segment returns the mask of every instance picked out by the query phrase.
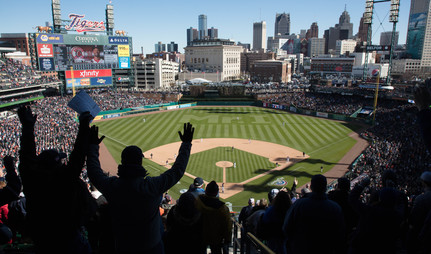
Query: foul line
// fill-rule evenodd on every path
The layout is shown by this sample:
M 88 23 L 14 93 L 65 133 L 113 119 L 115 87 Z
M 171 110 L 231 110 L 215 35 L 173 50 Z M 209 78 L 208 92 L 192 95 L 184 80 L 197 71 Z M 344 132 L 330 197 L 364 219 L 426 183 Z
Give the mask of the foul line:
M 112 140 L 120 144 L 125 146 L 126 148 L 128 145 L 118 140 L 104 134 L 100 132 L 100 134 L 106 136 L 104 137 Z
M 343 138 L 338 140 L 338 141 L 331 143 L 325 146 L 321 147 L 320 148 L 313 151 L 309 153 L 308 154 L 310 155 L 327 147 L 331 146 L 344 140 L 350 137 L 351 136 L 347 136 Z

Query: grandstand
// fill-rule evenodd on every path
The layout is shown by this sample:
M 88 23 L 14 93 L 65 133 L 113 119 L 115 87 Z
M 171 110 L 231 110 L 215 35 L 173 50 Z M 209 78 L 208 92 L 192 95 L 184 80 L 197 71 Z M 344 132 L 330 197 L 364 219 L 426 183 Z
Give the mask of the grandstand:
M 376 124 L 359 131 L 359 135 L 368 141 L 369 145 L 352 165 L 346 165 L 346 176 L 354 183 L 367 176 L 371 179 L 371 189 L 381 187 L 382 173 L 391 168 L 397 176 L 396 188 L 405 194 L 410 208 L 415 197 L 423 192 L 419 177 L 423 170 L 429 167 L 430 155 L 424 145 L 416 118 L 417 109 L 406 101 L 412 96 L 406 89 L 398 90 L 395 86 L 395 90 L 381 93 L 376 114 Z M 0 158 L 10 154 L 18 158 L 20 129 L 20 124 L 14 112 L 21 105 L 30 103 L 38 117 L 38 122 L 35 130 L 37 138 L 38 152 L 51 148 L 56 148 L 69 154 L 74 143 L 77 126 L 73 112 L 66 106 L 72 95 L 62 95 L 58 78 L 44 76 L 38 71 L 11 60 L 2 60 L 0 68 L 0 109 L 2 117 L 0 131 Z M 372 105 L 372 91 L 356 88 L 322 88 L 317 86 L 312 89 L 303 90 L 272 87 L 261 88 L 253 87 L 246 88 L 246 96 L 251 96 L 271 107 L 280 110 L 312 115 L 317 112 L 343 116 L 350 121 L 362 121 L 352 115 L 359 111 L 364 119 L 368 119 L 370 115 L 366 108 Z M 177 105 L 178 99 L 178 91 L 137 91 L 133 92 L 98 87 L 87 91 L 104 111 L 126 109 L 136 110 L 148 105 L 159 105 L 171 102 L 173 106 Z M 247 203 L 246 198 L 233 207 L 233 212 L 239 212 L 241 206 Z M 156 111 L 166 111 L 166 106 L 155 106 Z M 369 200 L 371 192 L 369 191 L 363 196 L 365 201 Z M 84 172 L 83 178 L 88 182 Z M 0 166 L 4 168 L 2 160 Z

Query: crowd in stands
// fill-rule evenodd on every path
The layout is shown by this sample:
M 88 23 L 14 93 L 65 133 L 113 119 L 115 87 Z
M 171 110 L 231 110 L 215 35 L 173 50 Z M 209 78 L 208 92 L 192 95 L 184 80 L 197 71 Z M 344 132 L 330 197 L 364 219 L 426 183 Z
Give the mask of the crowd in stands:
M 73 110 L 66 106 L 71 99 L 73 95 L 68 95 L 63 97 L 60 96 L 48 97 L 34 102 L 32 106 L 34 111 L 38 116 L 38 121 L 35 127 L 37 147 L 37 153 L 47 149 L 55 148 L 68 154 L 72 149 L 75 139 L 75 134 L 77 130 L 77 124 L 74 117 L 75 117 Z M 125 92 L 109 90 L 95 90 L 88 94 L 93 98 L 103 111 L 136 107 L 161 103 L 165 103 L 166 101 L 145 98 L 137 94 L 130 94 Z M 2 120 L 0 127 L 0 158 L 8 154 L 16 157 L 18 155 L 19 145 L 20 128 L 17 117 L 9 117 Z M 2 162 L 0 160 L 0 168 L 3 168 Z
M 0 89 L 7 89 L 25 87 L 55 82 L 59 82 L 59 79 L 56 77 L 40 76 L 32 67 L 25 65 L 18 61 L 11 59 L 7 59 L 0 62 Z
M 76 122 L 73 111 L 66 106 L 71 96 L 47 97 L 28 107 L 20 107 L 17 117 L 4 118 L 0 127 L 0 147 L 1 167 L 6 169 L 7 186 L 0 190 L 0 206 L 19 199 L 19 191 L 22 180 L 23 191 L 27 199 L 28 228 L 26 233 L 32 238 L 37 253 L 49 253 L 54 249 L 63 249 L 65 253 L 91 253 L 91 249 L 100 253 L 178 253 L 183 250 L 189 253 L 205 253 L 208 246 L 212 253 L 222 253 L 231 242 L 232 224 L 228 208 L 218 197 L 219 187 L 213 180 L 204 187 L 202 178 L 196 178 L 189 191 L 181 195 L 176 205 L 161 213 L 160 204 L 168 199 L 166 193 L 183 176 L 188 162 L 194 130 L 190 124 L 184 125 L 184 131 L 178 134 L 182 143 L 173 168 L 156 177 L 149 177 L 142 165 L 142 151 L 136 146 L 126 147 L 122 153 L 118 176 L 107 176 L 101 171 L 98 150 L 103 137 L 99 137 L 97 127 L 89 127 L 91 117 L 84 112 Z M 326 195 L 327 179 L 322 175 L 312 176 L 311 185 L 301 191 L 301 197 L 296 192 L 296 180 L 291 189 L 269 190 L 268 199 L 249 200 L 249 205 L 241 211 L 238 220 L 243 226 L 243 233 L 250 232 L 262 240 L 277 253 L 394 253 L 404 248 L 410 253 L 429 253 L 429 244 L 425 240 L 431 233 L 431 173 L 427 170 L 431 167 L 430 139 L 430 96 L 427 107 L 418 110 L 414 105 L 384 100 L 379 104 L 375 125 L 361 132 L 361 136 L 368 140 L 370 144 L 344 178 L 339 179 L 336 189 Z M 362 97 L 303 92 L 296 92 L 274 97 L 267 102 L 290 103 L 300 108 L 342 114 L 351 114 L 368 102 Z M 108 90 L 95 90 L 89 94 L 105 110 L 135 107 L 163 102 L 144 98 L 139 94 Z M 12 234 L 0 224 L 0 239 L 4 244 L 10 241 Z M 87 186 L 90 181 L 101 192 L 92 198 Z M 113 226 L 109 230 L 101 230 L 102 221 Z M 56 209 L 49 212 L 41 204 L 48 204 Z M 17 164 L 21 179 L 13 175 Z M 67 211 L 67 222 L 58 211 Z M 46 237 L 51 232 L 59 232 L 58 236 Z M 88 242 L 84 235 L 84 226 L 88 232 Z M 87 155 L 87 170 L 82 169 Z M 60 163 L 68 155 L 68 164 Z M 107 204 L 111 212 L 103 211 Z M 19 163 L 13 162 L 13 158 L 20 158 Z

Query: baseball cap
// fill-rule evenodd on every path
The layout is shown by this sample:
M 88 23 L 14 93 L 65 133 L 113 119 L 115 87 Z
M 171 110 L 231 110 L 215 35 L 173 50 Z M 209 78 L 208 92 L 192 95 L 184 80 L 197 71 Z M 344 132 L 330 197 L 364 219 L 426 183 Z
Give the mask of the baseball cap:
M 197 187 L 203 185 L 204 183 L 203 179 L 199 177 L 198 177 L 194 179 L 194 184 L 193 182 L 194 186 L 195 186 Z

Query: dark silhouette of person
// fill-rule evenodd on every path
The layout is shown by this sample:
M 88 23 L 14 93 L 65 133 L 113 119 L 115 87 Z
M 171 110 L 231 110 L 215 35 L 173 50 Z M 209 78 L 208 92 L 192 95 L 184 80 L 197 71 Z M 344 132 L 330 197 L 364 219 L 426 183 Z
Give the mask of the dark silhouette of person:
M 88 149 L 87 164 L 88 175 L 91 182 L 106 198 L 110 206 L 112 218 L 116 252 L 119 253 L 164 253 L 164 248 L 162 240 L 163 226 L 159 210 L 159 206 L 162 199 L 163 194 L 173 186 L 180 180 L 184 173 L 189 159 L 194 130 L 191 124 L 184 124 L 184 133 L 179 132 L 179 136 L 182 142 L 177 158 L 171 169 L 156 177 L 150 177 L 145 169 L 142 165 L 142 150 L 136 146 L 128 146 L 122 151 L 121 158 L 121 165 L 118 166 L 118 177 L 114 176 L 108 177 L 101 169 L 99 158 L 99 145 L 105 136 L 98 138 L 98 127 L 92 126 L 90 130 L 90 144 Z
M 27 219 L 27 229 L 34 242 L 37 253 L 51 253 L 60 251 L 64 253 L 91 253 L 90 247 L 83 235 L 82 228 L 94 213 L 97 207 L 85 184 L 80 178 L 85 159 L 85 150 L 87 146 L 88 134 L 88 126 L 92 116 L 87 112 L 80 115 L 79 120 L 79 129 L 74 148 L 70 155 L 68 163 L 63 165 L 62 159 L 67 155 L 54 149 L 45 150 L 36 156 L 36 146 L 34 132 L 37 116 L 33 114 L 29 105 L 18 108 L 18 115 L 22 126 L 21 147 L 19 153 L 20 159 L 19 170 L 26 199 Z
M 341 208 L 338 204 L 328 199 L 326 194 L 327 182 L 326 177 L 319 174 L 312 177 L 310 187 L 312 191 L 308 196 L 295 201 L 286 214 L 285 220 L 283 225 L 283 229 L 287 237 L 288 247 L 287 253 L 340 253 L 342 250 L 342 244 L 345 240 L 344 225 L 344 220 Z
M 201 212 L 195 207 L 196 198 L 191 192 L 187 192 L 181 195 L 177 203 L 169 212 L 167 218 L 167 229 L 165 241 L 166 253 L 182 253 L 201 254 L 206 253 L 206 249 L 203 243 L 203 225 Z

